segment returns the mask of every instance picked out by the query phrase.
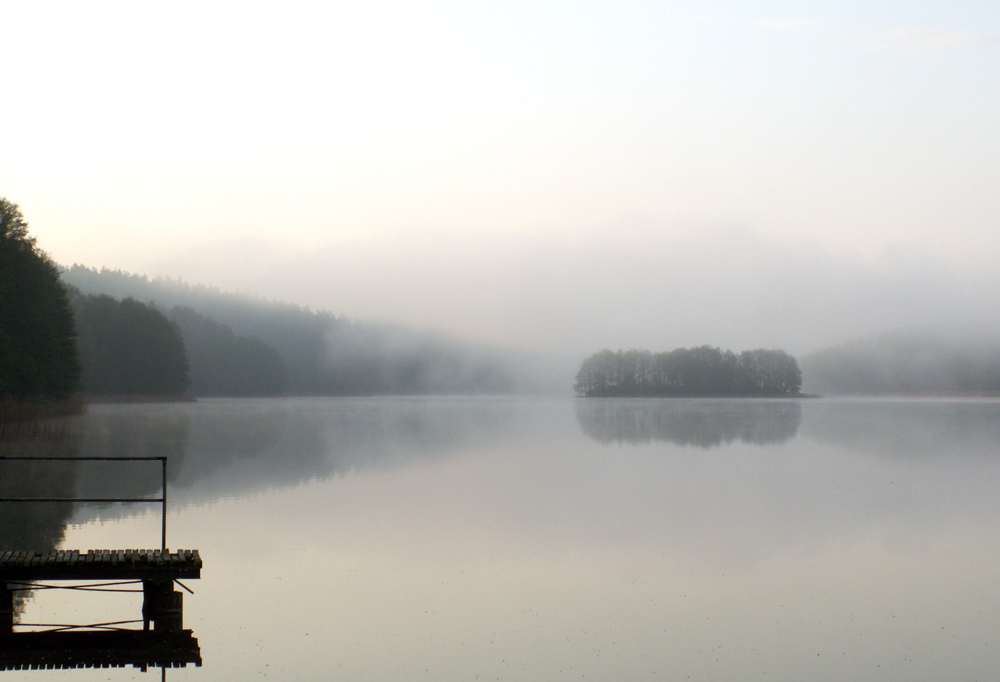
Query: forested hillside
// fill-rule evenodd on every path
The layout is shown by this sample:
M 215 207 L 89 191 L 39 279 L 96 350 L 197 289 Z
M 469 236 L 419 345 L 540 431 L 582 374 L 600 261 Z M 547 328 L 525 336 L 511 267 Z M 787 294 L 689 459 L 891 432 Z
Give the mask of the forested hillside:
M 705 345 L 690 349 L 682 348 L 655 354 L 647 350 L 616 351 L 602 350 L 585 359 L 581 365 L 574 388 L 578 395 L 589 397 L 614 396 L 793 396 L 799 394 L 802 377 L 795 358 L 781 350 L 750 350 L 737 354 Z
M 984 333 L 961 336 L 929 331 L 901 331 L 853 341 L 805 356 L 802 363 L 807 391 L 825 394 L 872 395 L 938 393 L 972 394 L 1000 392 L 1000 343 L 994 335 Z
M 63 280 L 85 292 L 150 302 L 161 311 L 170 311 L 177 307 L 188 309 L 191 313 L 171 313 L 183 328 L 190 325 L 181 318 L 192 313 L 225 326 L 237 337 L 253 337 L 276 351 L 284 368 L 284 393 L 299 395 L 418 394 L 429 393 L 506 393 L 520 388 L 511 358 L 492 350 L 394 326 L 354 321 L 326 312 L 316 312 L 298 306 L 223 292 L 216 288 L 190 285 L 176 280 L 148 278 L 119 271 L 97 270 L 75 265 L 62 271 Z
M 276 350 L 255 337 L 235 334 L 230 327 L 199 314 L 189 307 L 175 306 L 167 314 L 177 326 L 184 340 L 190 367 L 190 392 L 196 396 L 258 396 L 279 395 L 284 391 L 286 376 L 284 363 Z
M 80 361 L 83 369 L 81 387 L 85 394 L 99 396 L 179 396 L 185 392 L 189 383 L 187 354 L 178 326 L 155 308 L 130 298 L 119 301 L 107 295 L 85 295 L 77 293 L 72 300 L 75 315 Z

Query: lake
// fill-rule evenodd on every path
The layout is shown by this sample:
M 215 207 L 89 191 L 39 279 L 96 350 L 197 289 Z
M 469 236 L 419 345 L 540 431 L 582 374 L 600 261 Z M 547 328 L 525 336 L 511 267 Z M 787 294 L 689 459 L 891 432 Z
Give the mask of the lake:
M 72 427 L 70 451 L 81 456 L 169 456 L 168 546 L 199 549 L 205 563 L 201 580 L 185 582 L 184 623 L 199 641 L 204 666 L 166 670 L 168 679 L 393 680 L 988 680 L 1000 669 L 1000 513 L 1000 401 L 984 399 L 645 400 L 500 397 L 496 398 L 326 398 L 199 401 L 179 404 L 94 405 Z M 74 504 L 5 512 L 5 541 L 80 549 L 160 546 L 159 505 Z M 146 463 L 79 463 L 30 471 L 5 461 L 7 488 L 22 480 L 88 497 L 159 495 L 159 468 Z M 77 593 L 39 590 L 25 601 L 22 623 L 94 623 L 137 617 L 142 595 Z M 9 679 L 152 680 L 162 673 L 123 669 L 2 673 Z

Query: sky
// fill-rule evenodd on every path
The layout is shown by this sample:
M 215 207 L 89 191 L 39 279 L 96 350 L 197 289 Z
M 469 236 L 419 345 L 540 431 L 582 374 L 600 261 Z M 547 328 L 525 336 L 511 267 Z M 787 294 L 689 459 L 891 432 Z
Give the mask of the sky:
M 932 325 L 998 328 L 1000 253 L 1000 6 L 995 2 L 421 2 L 179 2 L 163 5 L 121 2 L 40 2 L 6 6 L 0 66 L 7 95 L 1 111 L 0 195 L 19 204 L 39 244 L 58 262 L 170 277 L 297 303 L 361 319 L 387 320 L 497 345 L 580 354 L 604 347 L 665 349 L 703 343 L 730 348 L 781 347 L 797 353 L 892 329 Z

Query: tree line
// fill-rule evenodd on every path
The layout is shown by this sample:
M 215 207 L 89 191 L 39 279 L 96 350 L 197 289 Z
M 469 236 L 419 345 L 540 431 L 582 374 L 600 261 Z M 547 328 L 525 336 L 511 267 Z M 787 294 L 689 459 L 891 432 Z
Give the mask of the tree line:
M 274 395 L 284 391 L 285 369 L 275 349 L 255 338 L 235 334 L 230 328 L 180 306 L 167 311 L 127 296 L 121 300 L 105 294 L 86 294 L 62 281 L 59 267 L 38 247 L 18 206 L 0 197 L 0 398 L 2 417 L 19 420 L 29 414 L 48 414 L 46 410 L 25 411 L 24 404 L 64 401 L 77 392 L 98 396 L 178 396 L 188 391 L 196 395 Z
M 77 342 L 82 369 L 80 386 L 85 394 L 134 396 L 139 395 L 182 395 L 189 383 L 187 354 L 183 341 L 175 325 L 156 309 L 133 299 L 117 300 L 107 296 L 85 296 L 77 294 L 72 299 L 77 331 Z
M 230 396 L 241 397 L 279 395 L 284 391 L 285 369 L 281 359 L 273 348 L 255 338 L 236 334 L 227 326 L 200 315 L 191 309 L 177 306 L 167 312 L 129 297 L 119 301 L 107 295 L 85 295 L 71 287 L 71 302 L 76 323 L 77 342 L 82 370 L 80 388 L 84 394 L 99 396 L 180 396 L 186 393 L 195 396 Z
M 749 350 L 738 354 L 704 345 L 693 348 L 680 348 L 667 352 L 653 353 L 648 350 L 613 351 L 606 349 L 593 354 L 583 361 L 577 374 L 574 389 L 578 395 L 587 397 L 698 396 L 798 396 L 803 377 L 795 358 L 782 350 Z

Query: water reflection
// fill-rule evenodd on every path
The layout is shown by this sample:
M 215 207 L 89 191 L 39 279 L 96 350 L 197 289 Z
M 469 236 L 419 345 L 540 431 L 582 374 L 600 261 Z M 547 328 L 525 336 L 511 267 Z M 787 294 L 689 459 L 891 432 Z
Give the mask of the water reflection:
M 501 442 L 515 443 L 531 436 L 532 430 L 522 428 L 531 409 L 518 400 L 393 398 L 353 399 L 214 400 L 168 405 L 93 405 L 89 410 L 79 451 L 80 456 L 170 456 L 168 477 L 176 503 L 240 495 L 252 490 L 284 488 L 353 471 L 389 468 L 451 456 L 473 445 Z M 154 495 L 160 483 L 152 469 L 93 464 L 80 475 L 77 489 L 80 496 Z M 116 507 L 111 514 L 123 513 Z
M 183 469 L 188 444 L 190 415 L 185 411 L 162 404 L 126 404 L 122 405 L 91 405 L 86 415 L 80 418 L 80 442 L 76 452 L 77 457 L 168 457 L 168 482 L 177 484 L 179 472 Z M 91 461 L 77 465 L 76 496 L 89 498 L 112 497 L 159 497 L 162 481 L 159 462 L 97 462 Z
M 683 446 L 710 448 L 737 441 L 752 444 L 781 444 L 795 437 L 801 420 L 801 407 L 797 401 L 775 400 L 689 400 L 667 399 L 578 399 L 575 406 L 577 419 L 586 435 L 603 444 L 620 443 L 636 444 L 663 441 Z
M 49 503 L 0 502 L 0 551 L 26 550 L 46 553 L 58 547 L 63 539 L 75 506 L 71 502 Z M 75 462 L 14 459 L 0 461 L 0 498 L 11 499 L 30 497 L 69 498 L 74 496 L 77 472 Z M 0 457 L 74 457 L 79 451 L 80 435 L 72 419 L 41 420 L 37 429 L 6 432 L 0 442 Z M 4 609 L 13 611 L 14 617 L 22 613 L 31 593 L 19 591 L 11 594 L 3 604 Z
M 72 512 L 72 505 L 68 503 L 48 504 L 28 504 L 1 502 L 0 507 L 0 551 L 19 549 L 47 552 L 57 546 L 62 539 L 66 521 Z M 72 462 L 16 460 L 0 460 L 0 498 L 45 497 L 73 497 L 77 479 L 76 465 Z M 30 428 L 5 432 L 0 439 L 0 458 L 74 457 L 78 454 L 81 437 L 78 418 L 40 419 Z
M 66 523 L 74 510 L 71 502 L 49 503 L 32 503 L 0 502 L 0 551 L 13 550 L 30 550 L 38 552 L 47 552 L 57 547 L 62 540 Z M 76 463 L 61 461 L 14 461 L 0 461 L 0 497 L 7 499 L 31 497 L 70 498 L 74 496 L 76 481 Z
M 993 567 L 998 548 L 1000 401 L 831 401 L 398 399 L 210 400 L 174 406 L 96 406 L 77 451 L 99 457 L 132 440 L 146 455 L 172 451 L 170 534 L 205 551 L 208 571 L 185 616 L 199 634 L 213 680 L 280 679 L 386 679 L 687 679 L 988 679 L 1000 663 L 994 633 L 1000 607 Z M 67 532 L 73 546 L 93 546 L 143 527 L 149 518 L 119 518 L 110 524 L 78 523 Z M 81 488 L 100 476 L 75 470 Z
M 524 421 L 539 423 L 529 406 L 518 400 L 382 398 L 368 399 L 209 400 L 196 403 L 112 404 L 90 405 L 87 414 L 71 420 L 72 429 L 61 431 L 58 438 L 10 441 L 0 454 L 29 454 L 71 457 L 167 457 L 172 507 L 246 494 L 251 491 L 278 489 L 361 470 L 377 470 L 448 457 L 486 443 L 515 443 L 532 436 Z M 158 497 L 162 486 L 158 462 L 7 462 L 0 465 L 0 497 Z M 0 547 L 47 552 L 59 545 L 70 517 L 81 523 L 98 518 L 109 519 L 146 513 L 145 506 L 104 503 L 0 505 Z

